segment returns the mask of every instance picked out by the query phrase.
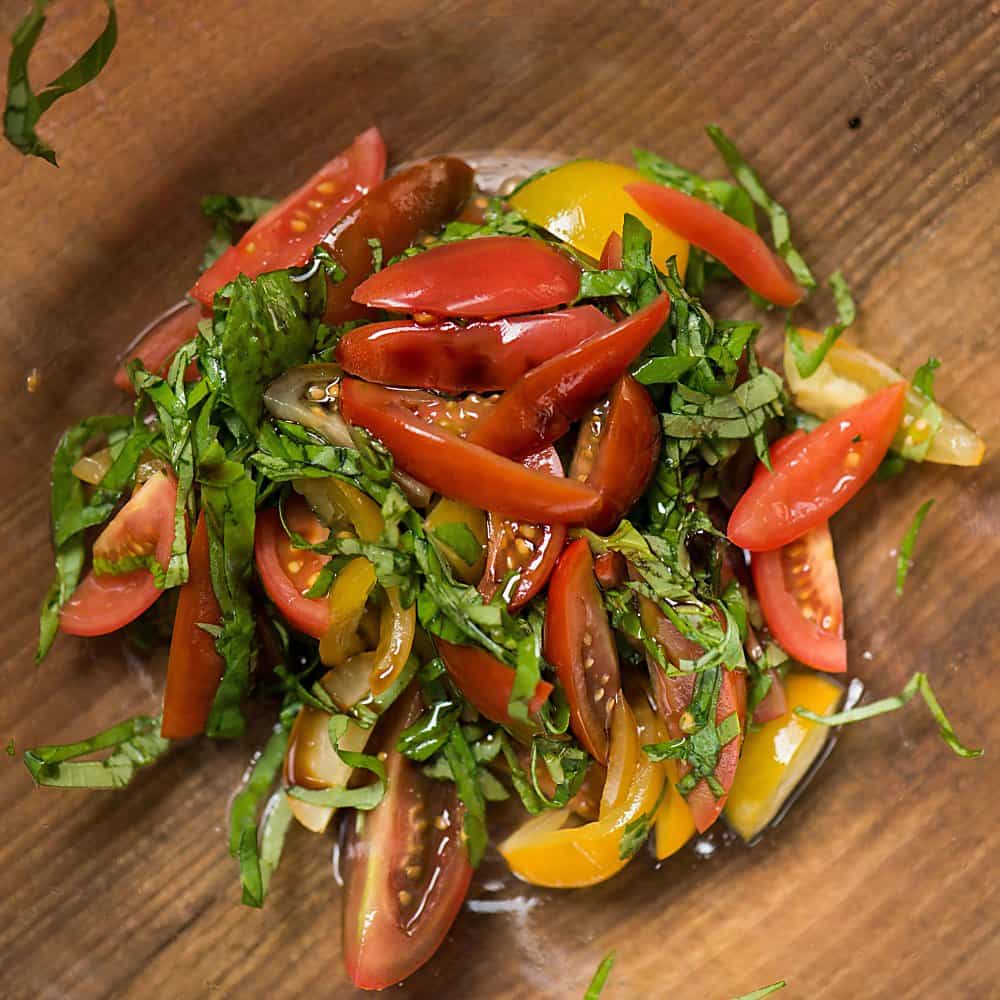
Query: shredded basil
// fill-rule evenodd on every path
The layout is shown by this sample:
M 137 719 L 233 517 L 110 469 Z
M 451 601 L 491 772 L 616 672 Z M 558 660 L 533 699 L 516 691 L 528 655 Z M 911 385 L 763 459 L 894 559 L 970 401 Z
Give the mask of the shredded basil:
M 251 225 L 277 204 L 271 199 L 248 196 L 235 196 L 223 194 L 206 195 L 201 202 L 201 211 L 205 217 L 214 223 L 213 233 L 206 246 L 201 265 L 203 271 L 212 266 L 226 250 L 236 242 L 239 228 Z
M 738 997 L 733 1000 L 761 1000 L 786 987 L 786 981 L 782 980 L 774 983 Z
M 836 323 L 824 329 L 821 342 L 811 351 L 806 351 L 798 329 L 792 324 L 790 311 L 786 328 L 786 334 L 797 369 L 801 377 L 809 378 L 816 372 L 830 350 L 844 331 L 856 321 L 856 307 L 850 290 L 840 271 L 836 271 L 830 278 L 828 283 L 833 293 L 838 319 Z
M 583 1000 L 599 1000 L 613 967 L 616 956 L 615 951 L 610 951 L 601 961 L 584 995 Z
M 482 546 L 465 522 L 445 522 L 435 527 L 432 533 L 435 538 L 458 556 L 466 565 L 474 566 L 482 554 Z
M 918 534 L 927 515 L 935 502 L 933 498 L 924 502 L 917 511 L 900 544 L 897 560 L 896 579 L 896 593 L 898 597 L 902 595 L 907 575 L 913 563 L 913 554 Z

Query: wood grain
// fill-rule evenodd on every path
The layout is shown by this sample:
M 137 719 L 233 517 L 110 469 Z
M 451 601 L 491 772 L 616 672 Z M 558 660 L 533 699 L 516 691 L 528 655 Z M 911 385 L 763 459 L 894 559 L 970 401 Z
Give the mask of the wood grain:
M 0 149 L 0 195 L 7 235 L 0 245 L 0 383 L 6 432 L 0 592 L 0 737 L 22 747 L 80 737 L 135 711 L 156 709 L 163 669 L 124 661 L 116 643 L 61 640 L 43 667 L 32 667 L 36 608 L 48 581 L 45 467 L 62 426 L 118 404 L 107 377 L 124 342 L 189 286 L 206 232 L 196 206 L 206 191 L 281 195 L 373 120 L 382 127 L 396 160 L 453 149 L 506 147 L 625 158 L 632 144 L 647 145 L 698 170 L 719 170 L 701 126 L 723 122 L 792 212 L 798 243 L 821 275 L 841 266 L 861 300 L 860 340 L 909 371 L 933 352 L 943 358 L 938 394 L 994 442 L 980 470 L 910 469 L 902 480 L 872 487 L 834 525 L 849 618 L 851 668 L 878 694 L 896 691 L 915 668 L 927 670 L 963 736 L 988 746 L 988 757 L 972 764 L 951 758 L 917 708 L 846 732 L 822 773 L 781 827 L 755 849 L 722 845 L 707 859 L 689 851 L 658 867 L 640 859 L 609 885 L 569 895 L 494 885 L 503 868 L 493 856 L 476 877 L 474 899 L 514 898 L 512 914 L 463 913 L 437 960 L 392 995 L 410 998 L 578 997 L 606 949 L 619 950 L 607 998 L 721 999 L 787 977 L 789 998 L 985 998 L 998 995 L 1000 685 L 993 678 L 1000 655 L 998 601 L 1000 382 L 995 334 L 1000 268 L 997 252 L 999 8 L 990 0 L 690 2 L 403 3 L 121 0 L 121 44 L 98 83 L 56 106 L 42 130 L 61 155 L 60 171 Z M 228 797 L 267 722 L 238 745 L 184 745 L 124 793 L 91 795 L 34 790 L 18 759 L 0 757 L 0 995 L 11 998 L 352 996 L 339 959 L 339 892 L 330 874 L 332 843 L 295 831 L 264 912 L 244 910 L 222 830 Z M 34 75 L 48 80 L 95 35 L 104 14 L 96 3 L 55 5 Z M 893 596 L 893 552 L 917 505 L 936 496 L 903 599 Z M 26 3 L 1 0 L 0 31 L 8 38 Z M 41 391 L 26 393 L 25 373 L 39 369 Z M 820 298 L 817 322 L 832 309 Z

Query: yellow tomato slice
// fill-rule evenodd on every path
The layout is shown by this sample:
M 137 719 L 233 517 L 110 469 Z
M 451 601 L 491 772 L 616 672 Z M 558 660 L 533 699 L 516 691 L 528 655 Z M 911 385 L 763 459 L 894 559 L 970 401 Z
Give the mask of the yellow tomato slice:
M 788 710 L 784 715 L 747 734 L 737 772 L 724 811 L 728 823 L 745 840 L 750 841 L 772 820 L 823 748 L 829 734 L 829 728 L 794 715 L 794 708 L 802 706 L 818 714 L 828 714 L 837 709 L 844 689 L 827 675 L 816 673 L 791 673 L 784 679 Z
M 599 259 L 608 235 L 613 231 L 620 233 L 625 212 L 636 216 L 652 233 L 652 258 L 657 267 L 664 269 L 669 256 L 676 256 L 678 270 L 682 277 L 685 273 L 689 247 L 688 243 L 645 212 L 624 189 L 625 185 L 644 179 L 636 170 L 621 165 L 594 160 L 581 160 L 565 164 L 528 183 L 509 199 L 514 207 L 528 219 L 592 258 Z
M 569 819 L 569 810 L 561 810 L 555 815 L 544 814 L 529 821 L 502 843 L 499 849 L 514 874 L 529 883 L 552 888 L 573 888 L 593 885 L 608 879 L 622 869 L 629 860 L 620 858 L 620 844 L 628 824 L 654 809 L 663 784 L 663 765 L 651 762 L 644 753 L 639 752 L 628 793 L 617 807 L 604 810 L 597 821 L 574 827 L 563 826 Z M 630 739 L 649 742 L 649 736 L 641 733 L 627 702 L 621 698 L 615 709 L 616 716 L 621 714 Z M 613 738 L 611 754 L 616 754 Z
M 784 370 L 796 403 L 801 409 L 822 419 L 827 419 L 892 383 L 904 380 L 903 376 L 890 366 L 855 345 L 839 339 L 830 350 L 816 372 L 807 379 L 801 378 L 787 342 L 785 347 Z M 978 434 L 938 403 L 943 422 L 929 444 L 925 460 L 936 463 L 975 467 L 982 462 L 985 446 Z M 904 419 L 892 445 L 897 450 L 903 448 L 909 438 L 912 443 L 921 432 L 918 422 L 927 401 L 911 387 L 908 389 Z M 801 328 L 800 333 L 805 350 L 811 351 L 821 342 L 821 334 Z
M 328 597 L 329 615 L 329 624 L 320 644 L 320 658 L 325 665 L 337 665 L 360 651 L 359 627 L 370 594 L 376 583 L 375 569 L 369 560 L 359 556 L 344 565 L 334 580 Z
M 435 543 L 448 561 L 456 577 L 468 584 L 477 585 L 481 579 L 485 569 L 485 554 L 487 542 L 487 525 L 485 512 L 462 502 L 446 498 L 441 498 L 426 518 L 425 525 Z M 444 524 L 464 524 L 470 531 L 480 546 L 478 558 L 471 564 L 467 563 L 452 549 L 433 534 L 434 530 Z

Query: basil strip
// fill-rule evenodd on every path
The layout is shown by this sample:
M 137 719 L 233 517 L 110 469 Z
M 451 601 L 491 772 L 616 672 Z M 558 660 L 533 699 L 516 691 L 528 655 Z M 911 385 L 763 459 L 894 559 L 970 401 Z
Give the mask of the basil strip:
M 738 997 L 733 1000 L 761 1000 L 786 987 L 786 981 L 782 980 L 774 983 Z
M 834 297 L 838 319 L 836 323 L 824 329 L 821 342 L 810 352 L 806 351 L 798 329 L 792 325 L 790 312 L 786 330 L 786 334 L 799 375 L 804 378 L 809 378 L 816 372 L 830 350 L 844 331 L 856 321 L 856 307 L 850 290 L 840 271 L 836 271 L 830 278 L 828 282 Z
M 913 554 L 918 534 L 927 515 L 935 502 L 934 498 L 924 502 L 917 511 L 900 544 L 897 560 L 896 583 L 895 587 L 897 596 L 902 595 L 908 572 L 913 563 Z
M 583 1000 L 599 1000 L 613 967 L 616 956 L 615 951 L 610 951 L 601 961 L 584 995 Z

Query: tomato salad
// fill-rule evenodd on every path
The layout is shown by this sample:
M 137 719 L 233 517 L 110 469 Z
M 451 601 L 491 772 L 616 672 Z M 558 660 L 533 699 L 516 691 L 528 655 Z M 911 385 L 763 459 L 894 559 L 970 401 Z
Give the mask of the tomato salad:
M 43 606 L 39 658 L 57 635 L 133 634 L 155 617 L 172 622 L 161 713 L 122 721 L 89 740 L 27 751 L 27 767 L 42 786 L 121 788 L 179 739 L 241 737 L 251 697 L 272 708 L 275 724 L 230 810 L 230 841 L 247 905 L 262 905 L 289 826 L 344 833 L 343 957 L 353 982 L 374 990 L 400 982 L 431 958 L 456 919 L 486 849 L 495 808 L 521 816 L 496 847 L 516 876 L 536 885 L 573 889 L 610 879 L 648 843 L 661 860 L 722 820 L 750 842 L 773 820 L 822 751 L 831 726 L 885 712 L 922 693 L 952 750 L 968 757 L 921 674 L 899 696 L 841 712 L 850 653 L 830 520 L 868 484 L 910 463 L 978 464 L 983 442 L 934 398 L 932 359 L 911 380 L 840 337 L 856 312 L 844 279 L 832 278 L 839 319 L 822 333 L 798 329 L 791 311 L 817 284 L 789 237 L 787 217 L 721 129 L 708 130 L 735 180 L 707 179 L 642 150 L 633 168 L 586 158 L 552 167 L 496 191 L 480 191 L 471 164 L 443 155 L 386 174 L 386 145 L 373 127 L 280 203 L 218 196 L 205 200 L 217 234 L 184 303 L 147 329 L 113 377 L 133 400 L 129 412 L 86 419 L 63 436 L 54 459 L 51 509 L 57 576 Z M 787 309 L 786 383 L 754 349 L 763 315 Z M 727 284 L 748 289 L 757 320 L 715 320 L 701 301 L 705 287 Z M 919 524 L 899 557 L 901 587 Z M 776 250 L 757 229 L 762 215 L 772 220 Z

